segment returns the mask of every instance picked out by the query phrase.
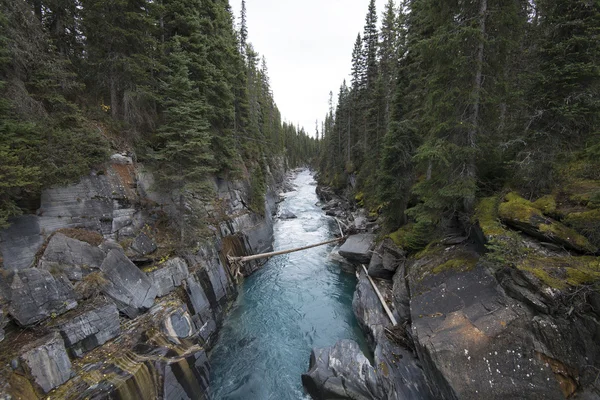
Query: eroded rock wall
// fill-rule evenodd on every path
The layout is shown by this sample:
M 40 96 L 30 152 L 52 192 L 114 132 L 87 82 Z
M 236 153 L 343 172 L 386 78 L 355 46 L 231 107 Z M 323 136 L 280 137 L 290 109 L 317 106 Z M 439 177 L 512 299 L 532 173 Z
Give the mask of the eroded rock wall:
M 14 218 L 10 227 L 0 233 L 0 398 L 115 399 L 201 399 L 206 397 L 210 367 L 206 355 L 214 342 L 228 305 L 237 295 L 235 274 L 226 263 L 226 256 L 265 252 L 271 248 L 277 186 L 284 178 L 283 163 L 269 173 L 265 210 L 260 212 L 248 208 L 250 188 L 248 182 L 214 179 L 214 198 L 192 199 L 184 206 L 195 213 L 193 221 L 201 221 L 206 232 L 191 245 L 177 244 L 177 232 L 172 232 L 181 218 L 179 203 L 156 187 L 149 172 L 126 156 L 118 155 L 101 170 L 94 171 L 75 185 L 44 191 L 37 214 Z M 241 273 L 249 274 L 260 266 L 253 264 Z

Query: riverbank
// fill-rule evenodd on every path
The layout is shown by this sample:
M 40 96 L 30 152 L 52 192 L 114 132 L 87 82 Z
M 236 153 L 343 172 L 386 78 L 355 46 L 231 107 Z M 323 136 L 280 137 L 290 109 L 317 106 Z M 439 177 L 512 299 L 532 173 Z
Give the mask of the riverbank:
M 363 354 L 352 343 L 340 342 L 332 347 L 314 349 L 310 359 L 310 369 L 303 377 L 303 383 L 314 399 L 345 398 L 386 399 L 504 399 L 508 398 L 583 399 L 600 399 L 597 377 L 600 348 L 596 339 L 600 314 L 598 292 L 584 282 L 596 280 L 598 258 L 585 254 L 587 250 L 573 241 L 580 236 L 547 217 L 525 200 L 509 193 L 504 200 L 491 198 L 482 200 L 477 215 L 481 233 L 473 238 L 452 236 L 431 243 L 422 252 L 409 254 L 391 240 L 371 236 L 372 243 L 364 246 L 365 234 L 361 234 L 349 251 L 342 246 L 339 251 L 356 267 L 365 264 L 398 322 L 396 327 L 392 326 L 364 273 L 357 268 L 359 279 L 354 296 L 353 308 L 375 354 L 373 364 L 366 363 Z M 332 205 L 327 211 L 339 217 L 354 213 L 342 201 L 327 194 L 322 198 Z M 553 229 L 555 237 L 537 235 L 540 217 Z M 482 252 L 478 237 L 497 246 L 497 250 Z M 528 219 L 509 212 L 516 208 L 539 217 Z M 565 275 L 564 282 L 547 272 L 551 264 L 554 276 L 561 268 Z M 328 193 L 327 189 L 320 188 L 319 193 Z M 561 232 L 572 232 L 561 238 Z M 563 247 L 552 245 L 561 242 Z
M 76 184 L 43 191 L 41 206 L 36 214 L 15 218 L 10 228 L 0 231 L 2 259 L 0 278 L 0 397 L 32 399 L 134 398 L 153 399 L 205 398 L 210 368 L 206 353 L 213 346 L 229 305 L 238 295 L 237 278 L 226 263 L 226 256 L 260 253 L 272 249 L 274 217 L 279 196 L 286 186 L 283 159 L 268 172 L 264 211 L 249 209 L 251 188 L 249 180 L 229 181 L 215 177 L 208 181 L 214 187 L 215 198 L 189 196 L 183 217 L 179 202 L 168 193 L 157 192 L 151 174 L 125 154 L 115 154 L 109 162 Z M 181 220 L 198 222 L 191 227 L 207 227 L 191 233 L 179 229 Z M 247 276 L 259 268 L 259 263 L 248 263 L 241 273 Z
M 352 311 L 352 300 L 356 281 L 354 275 L 343 273 L 337 264 L 327 259 L 333 245 L 273 257 L 263 267 L 245 280 L 225 322 L 217 343 L 209 357 L 212 368 L 211 393 L 214 399 L 265 399 L 269 398 L 297 400 L 306 397 L 299 378 L 306 368 L 311 347 L 330 345 L 341 339 L 351 339 L 360 343 L 365 341 Z M 274 250 L 287 249 L 320 242 L 331 238 L 338 230 L 337 223 L 325 214 L 317 205 L 314 182 L 309 171 L 301 171 L 294 180 L 295 191 L 284 194 L 274 228 Z

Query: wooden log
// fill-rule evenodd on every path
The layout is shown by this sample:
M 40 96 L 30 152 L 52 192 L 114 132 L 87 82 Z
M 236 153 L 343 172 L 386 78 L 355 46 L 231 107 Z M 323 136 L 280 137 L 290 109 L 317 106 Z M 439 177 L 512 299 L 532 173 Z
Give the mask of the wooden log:
M 300 251 L 316 247 L 338 242 L 347 238 L 348 237 L 343 237 L 335 239 L 315 244 L 298 248 L 291 249 L 272 252 L 248 256 L 240 257 L 228 257 L 230 262 L 244 262 L 251 261 L 264 258 L 268 258 L 273 256 L 286 254 Z
M 393 326 L 397 326 L 397 322 L 391 311 L 385 301 L 381 293 L 373 280 L 368 274 L 368 272 L 364 264 L 361 264 L 362 267 L 364 271 L 380 301 Z

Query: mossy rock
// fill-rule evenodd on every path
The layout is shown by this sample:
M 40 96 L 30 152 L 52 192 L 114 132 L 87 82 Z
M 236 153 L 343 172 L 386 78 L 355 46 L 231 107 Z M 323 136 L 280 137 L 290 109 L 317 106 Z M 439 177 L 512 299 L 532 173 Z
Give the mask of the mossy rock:
M 596 180 L 579 180 L 569 184 L 563 189 L 560 191 L 572 202 L 584 206 L 597 209 L 600 208 L 600 181 Z
M 412 253 L 417 252 L 425 248 L 431 239 L 432 232 L 430 228 L 424 224 L 414 223 L 410 223 L 401 227 L 401 228 L 387 236 L 400 248 Z
M 554 195 L 547 195 L 538 199 L 532 203 L 533 207 L 534 207 L 541 211 L 545 215 L 551 216 L 556 215 L 557 205 L 556 199 Z
M 355 195 L 355 200 L 358 206 L 363 207 L 364 205 L 364 196 L 365 198 L 364 192 L 361 191 Z
M 591 284 L 600 281 L 600 258 L 587 256 L 575 257 L 566 256 L 562 257 L 548 257 L 540 255 L 532 255 L 522 260 L 517 266 L 518 269 L 530 272 L 546 285 L 552 288 L 562 290 L 586 284 Z
M 487 239 L 490 239 L 497 236 L 504 235 L 506 232 L 500 221 L 498 213 L 498 207 L 500 202 L 500 198 L 496 196 L 480 199 L 476 206 L 472 222 L 474 223 L 478 223 Z
M 592 210 L 591 211 L 570 213 L 563 220 L 564 224 L 578 231 L 590 240 L 590 242 L 597 246 L 600 246 L 600 209 Z
M 568 249 L 584 253 L 595 253 L 599 248 L 590 243 L 587 238 L 580 234 L 578 232 L 551 218 L 544 216 L 542 212 L 529 201 L 514 193 L 509 193 L 505 198 L 506 201 L 500 205 L 498 211 L 500 219 L 506 224 L 522 231 L 527 234 L 542 240 L 553 242 Z
M 461 273 L 467 272 L 472 270 L 476 267 L 480 257 L 475 251 L 463 245 L 453 246 L 449 248 L 437 242 L 431 242 L 425 249 L 418 253 L 412 258 L 413 262 L 409 269 L 413 283 L 420 285 L 431 278 L 435 280 L 442 279 L 446 274 Z

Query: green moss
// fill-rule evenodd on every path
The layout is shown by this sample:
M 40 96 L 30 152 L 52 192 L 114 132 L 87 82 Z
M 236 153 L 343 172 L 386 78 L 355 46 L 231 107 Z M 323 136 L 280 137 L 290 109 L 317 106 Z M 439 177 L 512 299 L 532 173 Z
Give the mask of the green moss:
M 513 192 L 509 193 L 505 198 L 506 201 L 499 206 L 499 216 L 504 219 L 512 220 L 529 223 L 531 219 L 536 216 L 543 217 L 541 211 L 534 207 L 532 203 Z
M 453 258 L 438 266 L 433 269 L 433 274 L 438 274 L 443 272 L 448 271 L 464 272 L 472 270 L 476 266 L 478 259 L 475 255 L 468 255 L 463 257 L 457 257 Z
M 547 215 L 551 215 L 555 214 L 557 207 L 555 196 L 551 195 L 546 195 L 533 202 L 532 205 L 543 213 Z
M 499 198 L 495 196 L 481 199 L 476 206 L 473 220 L 474 224 L 478 222 L 486 237 L 491 237 L 504 234 L 505 230 L 498 219 L 498 212 Z
M 443 248 L 439 243 L 435 242 L 431 242 L 422 250 L 415 254 L 414 258 L 417 259 L 422 259 L 429 256 L 436 256 L 441 254 L 443 250 Z
M 600 245 L 600 209 L 590 211 L 573 213 L 567 215 L 563 221 L 568 226 L 578 231 L 596 245 Z
M 587 238 L 580 234 L 576 231 L 560 223 L 555 222 L 550 224 L 540 224 L 538 227 L 540 231 L 554 237 L 564 240 L 573 245 L 577 248 L 593 253 L 597 252 L 597 248 L 589 242 Z
M 364 192 L 361 191 L 355 195 L 355 199 L 359 207 L 363 207 L 364 205 Z
M 549 239 L 561 245 L 566 245 L 575 250 L 594 253 L 598 248 L 591 244 L 588 239 L 574 230 L 554 220 L 544 217 L 541 211 L 530 202 L 515 193 L 510 193 L 505 197 L 506 201 L 499 206 L 499 216 L 504 220 L 521 223 L 531 227 L 530 230 L 537 230 L 540 235 L 544 235 Z
M 569 200 L 575 203 L 593 208 L 600 208 L 600 181 L 594 180 L 581 180 L 568 184 L 562 191 L 568 196 Z
M 432 230 L 429 225 L 421 223 L 412 223 L 405 225 L 396 231 L 387 236 L 399 247 L 412 253 L 417 252 L 425 248 L 432 238 Z
M 583 256 L 581 257 L 546 257 L 538 255 L 531 255 L 520 262 L 517 266 L 520 269 L 530 272 L 548 286 L 557 289 L 564 290 L 568 288 L 600 281 L 600 258 Z

